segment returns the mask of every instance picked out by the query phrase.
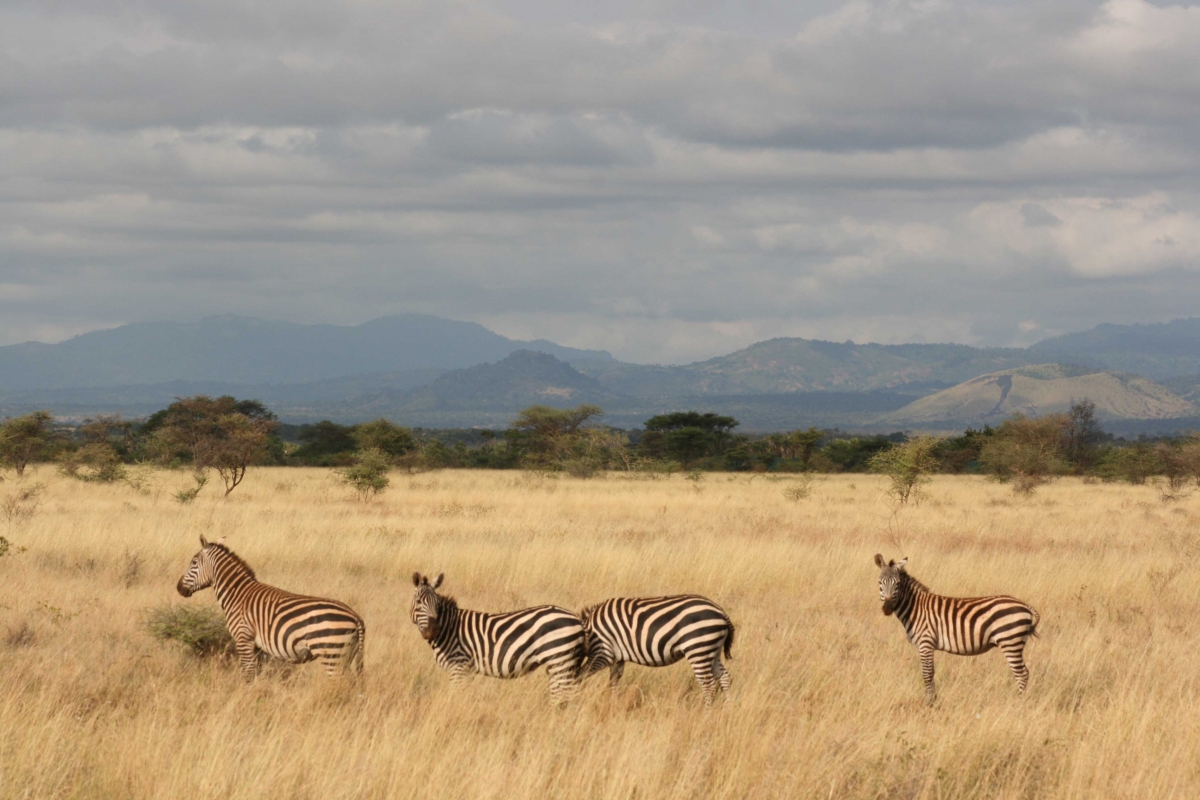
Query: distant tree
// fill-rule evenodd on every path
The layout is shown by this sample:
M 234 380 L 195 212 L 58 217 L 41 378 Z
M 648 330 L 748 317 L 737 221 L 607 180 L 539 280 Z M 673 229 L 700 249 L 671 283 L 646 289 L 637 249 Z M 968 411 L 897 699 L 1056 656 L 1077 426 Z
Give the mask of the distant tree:
M 1015 492 L 1029 494 L 1056 475 L 1062 474 L 1067 466 L 1063 454 L 1063 431 L 1068 421 L 1067 414 L 1052 414 L 1036 418 L 1018 415 L 1002 423 L 981 451 L 980 460 L 998 480 L 1012 482 Z
M 323 420 L 314 424 L 301 425 L 296 436 L 302 444 L 291 456 L 304 464 L 316 465 L 345 464 L 352 458 L 352 453 L 358 446 L 353 427 L 340 425 L 328 420 Z
M 786 433 L 772 434 L 764 438 L 764 444 L 771 452 L 774 457 L 785 460 L 799 460 L 801 464 L 801 470 L 808 470 L 813 455 L 820 441 L 825 435 L 823 431 L 815 427 L 811 427 L 805 430 L 796 430 Z
M 373 421 L 356 425 L 350 433 L 359 450 L 377 449 L 393 460 L 405 455 L 415 449 L 416 444 L 410 429 L 398 426 L 386 419 L 380 418 Z
M 344 483 L 353 488 L 360 501 L 365 501 L 385 490 L 390 482 L 388 474 L 392 459 L 389 454 L 378 448 L 371 447 L 357 452 L 353 464 L 337 471 Z
M 0 425 L 0 464 L 13 469 L 18 476 L 22 476 L 28 464 L 47 455 L 51 446 L 53 438 L 50 427 L 54 417 L 47 411 L 36 411 L 29 414 L 4 420 Z
M 887 475 L 890 483 L 888 493 L 900 506 L 912 500 L 918 503 L 924 496 L 922 487 L 931 482 L 930 474 L 937 470 L 939 463 L 936 456 L 938 438 L 924 434 L 877 453 L 869 461 L 872 471 Z
M 740 424 L 734 417 L 695 411 L 687 411 L 656 415 L 646 421 L 641 443 L 643 450 L 651 456 L 676 460 L 685 466 L 707 456 L 720 455 L 730 443 L 732 430 Z
M 978 470 L 982 449 L 996 431 L 986 424 L 982 429 L 967 428 L 962 435 L 943 438 L 939 441 L 936 454 L 943 471 L 956 474 Z
M 266 459 L 269 437 L 275 425 L 275 416 L 258 401 L 238 401 L 228 396 L 219 397 L 195 396 L 178 399 L 155 419 L 153 429 L 156 447 L 161 459 L 168 461 L 178 458 L 189 458 L 197 469 L 215 469 L 224 482 L 227 496 L 242 482 L 249 466 Z
M 1105 436 L 1096 416 L 1096 407 L 1092 401 L 1086 399 L 1081 401 L 1073 401 L 1062 425 L 1062 456 L 1078 472 L 1087 472 L 1093 468 L 1099 453 L 1099 445 Z
M 511 424 L 509 446 L 521 455 L 521 462 L 528 466 L 552 469 L 567 469 L 583 478 L 603 467 L 597 454 L 606 448 L 602 438 L 582 427 L 584 423 L 603 415 L 603 411 L 596 405 L 585 404 L 571 409 L 558 409 L 541 405 L 535 405 L 522 410 Z

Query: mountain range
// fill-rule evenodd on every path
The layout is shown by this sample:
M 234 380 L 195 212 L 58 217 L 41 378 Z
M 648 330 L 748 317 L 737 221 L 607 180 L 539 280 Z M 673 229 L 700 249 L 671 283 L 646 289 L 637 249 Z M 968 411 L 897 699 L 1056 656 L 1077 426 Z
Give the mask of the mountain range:
M 0 415 L 46 407 L 65 418 L 115 412 L 136 418 L 163 407 L 178 395 L 224 394 L 261 399 L 286 420 L 300 422 L 326 418 L 350 422 L 384 415 L 406 425 L 430 427 L 503 426 L 518 409 L 536 402 L 564 407 L 587 401 L 604 407 L 608 423 L 632 428 L 654 413 L 691 407 L 735 415 L 749 431 L 813 425 L 865 429 L 902 425 L 960 425 L 977 420 L 984 404 L 1003 417 L 1012 410 L 992 396 L 1006 380 L 1022 390 L 1005 395 L 1009 406 L 1032 391 L 1027 407 L 1050 408 L 1052 399 L 1088 392 L 1110 398 L 1103 413 L 1113 420 L 1169 420 L 1190 416 L 1200 395 L 1200 318 L 1157 325 L 1103 325 L 1086 332 L 1050 338 L 1027 348 L 985 348 L 953 344 L 862 344 L 786 338 L 768 340 L 723 356 L 687 365 L 645 365 L 620 362 L 605 351 L 568 348 L 545 340 L 523 341 L 504 337 L 476 324 L 422 315 L 397 315 L 353 326 L 292 324 L 225 315 L 190 323 L 140 323 L 84 334 L 57 344 L 29 343 L 0 347 Z

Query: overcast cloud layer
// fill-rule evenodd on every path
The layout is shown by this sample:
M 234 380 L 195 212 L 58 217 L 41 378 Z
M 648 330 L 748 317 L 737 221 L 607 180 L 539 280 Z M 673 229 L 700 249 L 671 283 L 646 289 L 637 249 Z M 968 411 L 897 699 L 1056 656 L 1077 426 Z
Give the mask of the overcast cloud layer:
M 1200 309 L 1200 5 L 1079 0 L 763 3 L 705 0 L 490 2 L 363 0 L 34 0 L 0 3 L 0 343 L 56 339 L 101 326 L 231 312 L 302 322 L 356 323 L 391 312 L 416 311 L 478 321 L 506 335 L 608 349 L 628 360 L 675 362 L 710 356 L 779 334 L 879 342 L 927 341 L 1017 345 L 1103 322 L 1162 321 Z

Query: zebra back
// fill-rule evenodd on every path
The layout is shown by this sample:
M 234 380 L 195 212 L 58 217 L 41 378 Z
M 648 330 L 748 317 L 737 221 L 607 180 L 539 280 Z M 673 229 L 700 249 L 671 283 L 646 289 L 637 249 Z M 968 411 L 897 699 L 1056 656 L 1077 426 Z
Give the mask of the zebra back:
M 727 658 L 731 656 L 734 627 L 727 613 L 713 601 L 698 595 L 678 595 L 646 598 L 612 598 L 580 611 L 588 640 L 589 672 L 601 668 L 606 659 L 652 666 L 666 666 L 684 657 L 699 658 L 707 654 L 715 655 L 723 649 Z

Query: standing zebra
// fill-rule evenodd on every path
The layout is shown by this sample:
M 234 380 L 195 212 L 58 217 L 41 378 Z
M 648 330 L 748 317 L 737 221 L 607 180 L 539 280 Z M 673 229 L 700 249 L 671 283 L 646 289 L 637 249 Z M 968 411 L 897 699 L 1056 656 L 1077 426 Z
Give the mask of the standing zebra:
M 711 705 L 718 690 L 728 693 L 731 679 L 721 660 L 721 650 L 730 659 L 735 628 L 723 608 L 703 597 L 692 594 L 666 597 L 638 598 L 614 598 L 584 609 L 580 613 L 587 634 L 588 662 L 585 678 L 608 666 L 610 670 L 610 685 L 616 687 L 628 662 L 653 667 L 669 666 L 684 658 L 689 661 L 704 695 L 705 705 Z
M 584 630 L 579 618 L 571 612 L 555 606 L 539 606 L 512 612 L 496 614 L 460 609 L 454 598 L 436 593 L 445 576 L 440 573 L 433 583 L 415 571 L 412 577 L 415 588 L 410 614 L 421 635 L 432 647 L 436 663 L 456 682 L 473 672 L 502 679 L 519 677 L 545 665 L 548 673 L 552 703 L 561 703 L 576 691 L 585 647 Z
M 363 620 L 349 607 L 340 602 L 290 593 L 259 582 L 251 568 L 220 541 L 210 543 L 200 535 L 201 548 L 178 583 L 177 590 L 184 598 L 212 585 L 225 615 L 228 629 L 233 639 L 243 673 L 247 681 L 253 681 L 257 670 L 257 651 L 263 651 L 282 660 L 298 663 L 319 659 L 331 676 L 340 666 L 353 664 L 359 674 L 363 667 L 365 627 Z
M 875 554 L 875 563 L 881 569 L 879 584 L 883 615 L 895 614 L 904 627 L 909 641 L 917 646 L 921 661 L 927 702 L 932 704 L 935 699 L 933 653 L 938 650 L 960 655 L 978 655 L 997 647 L 1002 650 L 1016 680 L 1019 694 L 1027 688 L 1029 673 L 1023 659 L 1023 650 L 1027 639 L 1035 634 L 1040 615 L 1030 606 L 1010 596 L 959 598 L 936 595 L 905 571 L 906 560 L 885 562 L 881 554 Z

